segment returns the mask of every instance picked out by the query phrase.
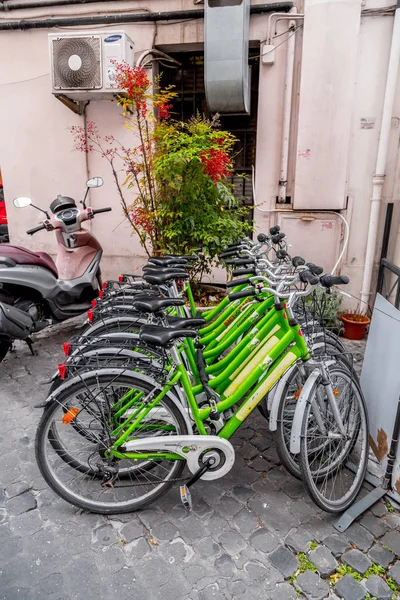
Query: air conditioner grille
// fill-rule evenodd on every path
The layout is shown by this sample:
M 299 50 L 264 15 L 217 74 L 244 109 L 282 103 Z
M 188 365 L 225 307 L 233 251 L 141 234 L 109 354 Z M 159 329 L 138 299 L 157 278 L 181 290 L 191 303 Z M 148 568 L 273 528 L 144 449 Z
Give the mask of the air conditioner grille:
M 57 38 L 52 40 L 53 50 L 53 84 L 55 89 L 96 89 L 102 87 L 101 54 L 101 40 L 100 36 Z

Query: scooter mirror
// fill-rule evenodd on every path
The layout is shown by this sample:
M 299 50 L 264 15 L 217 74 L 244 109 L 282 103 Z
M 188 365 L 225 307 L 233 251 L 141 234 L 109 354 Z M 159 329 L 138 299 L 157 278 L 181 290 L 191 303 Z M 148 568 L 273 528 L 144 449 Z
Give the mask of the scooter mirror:
M 94 188 L 101 187 L 103 184 L 103 179 L 100 177 L 94 177 L 90 179 L 89 179 L 86 184 L 88 188 Z
M 28 206 L 32 204 L 32 202 L 31 198 L 27 197 L 16 197 L 13 202 L 16 208 L 23 208 Z

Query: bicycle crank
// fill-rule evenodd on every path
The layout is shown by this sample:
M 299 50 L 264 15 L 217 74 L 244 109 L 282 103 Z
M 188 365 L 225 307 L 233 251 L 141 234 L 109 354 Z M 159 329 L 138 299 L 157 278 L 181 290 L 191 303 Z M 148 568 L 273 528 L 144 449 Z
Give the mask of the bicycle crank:
M 213 480 L 221 478 L 229 472 L 235 461 L 235 452 L 231 443 L 226 439 L 211 435 L 178 435 L 176 436 L 157 436 L 149 438 L 127 441 L 124 446 L 119 448 L 119 451 L 128 454 L 136 452 L 170 452 L 178 454 L 187 461 L 187 466 L 192 474 L 195 476 L 205 463 L 209 464 L 207 459 L 212 458 L 211 463 L 201 476 L 200 478 L 204 480 Z

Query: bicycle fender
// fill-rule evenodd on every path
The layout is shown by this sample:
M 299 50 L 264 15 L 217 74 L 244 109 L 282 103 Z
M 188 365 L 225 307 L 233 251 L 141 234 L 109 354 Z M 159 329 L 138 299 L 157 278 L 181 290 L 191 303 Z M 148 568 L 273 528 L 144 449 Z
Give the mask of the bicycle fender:
M 284 390 L 285 385 L 289 376 L 292 372 L 295 365 L 293 365 L 284 375 L 279 381 L 277 387 L 276 385 L 275 391 L 271 390 L 272 399 L 269 400 L 268 405 L 268 409 L 270 413 L 269 422 L 269 427 L 270 431 L 277 431 L 277 420 L 281 397 Z
M 307 379 L 303 387 L 297 402 L 291 430 L 290 443 L 290 452 L 293 454 L 299 454 L 300 450 L 301 434 L 302 423 L 307 401 L 313 386 L 320 374 L 319 369 L 315 368 L 311 373 Z
M 127 369 L 108 368 L 110 369 L 103 369 L 95 370 L 82 374 L 80 374 L 70 379 L 68 379 L 51 394 L 47 398 L 43 403 L 34 406 L 34 408 L 44 408 L 52 402 L 57 401 L 57 397 L 62 391 L 66 390 L 77 382 L 85 381 L 88 377 L 104 374 L 117 376 L 120 374 L 126 374 L 138 377 L 138 373 Z M 193 433 L 191 422 L 188 414 L 185 410 L 178 398 L 174 396 L 171 392 L 168 392 L 164 395 L 171 400 L 182 415 L 185 421 L 189 434 Z M 153 379 L 145 375 L 140 375 L 140 379 L 147 383 L 160 387 L 158 383 Z
M 82 334 L 81 334 L 80 338 L 83 339 L 87 337 L 89 333 L 93 333 L 94 332 L 105 325 L 110 325 L 117 324 L 121 322 L 126 324 L 130 323 L 135 324 L 145 324 L 149 321 L 139 317 L 135 317 L 123 316 L 122 315 L 118 317 L 110 317 L 103 320 L 96 321 L 92 326 L 92 327 Z

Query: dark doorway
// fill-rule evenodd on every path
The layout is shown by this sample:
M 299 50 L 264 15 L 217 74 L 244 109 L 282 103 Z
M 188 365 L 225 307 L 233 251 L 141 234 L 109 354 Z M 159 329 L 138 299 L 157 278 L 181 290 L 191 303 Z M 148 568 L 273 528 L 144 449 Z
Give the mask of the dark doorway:
M 251 81 L 251 110 L 250 115 L 221 115 L 220 119 L 222 128 L 228 130 L 238 138 L 236 149 L 235 168 L 237 174 L 246 174 L 246 179 L 233 174 L 231 181 L 233 183 L 235 196 L 245 205 L 253 207 L 252 178 L 252 167 L 255 163 L 259 76 L 259 48 L 250 51 Z M 172 112 L 174 117 L 183 121 L 187 121 L 198 112 L 211 117 L 206 103 L 204 81 L 204 57 L 203 52 L 189 52 L 173 53 L 169 51 L 168 54 L 180 62 L 181 66 L 175 69 L 162 68 L 162 85 L 173 85 L 178 93 L 178 97 L 174 100 Z M 252 209 L 248 219 L 253 220 Z

